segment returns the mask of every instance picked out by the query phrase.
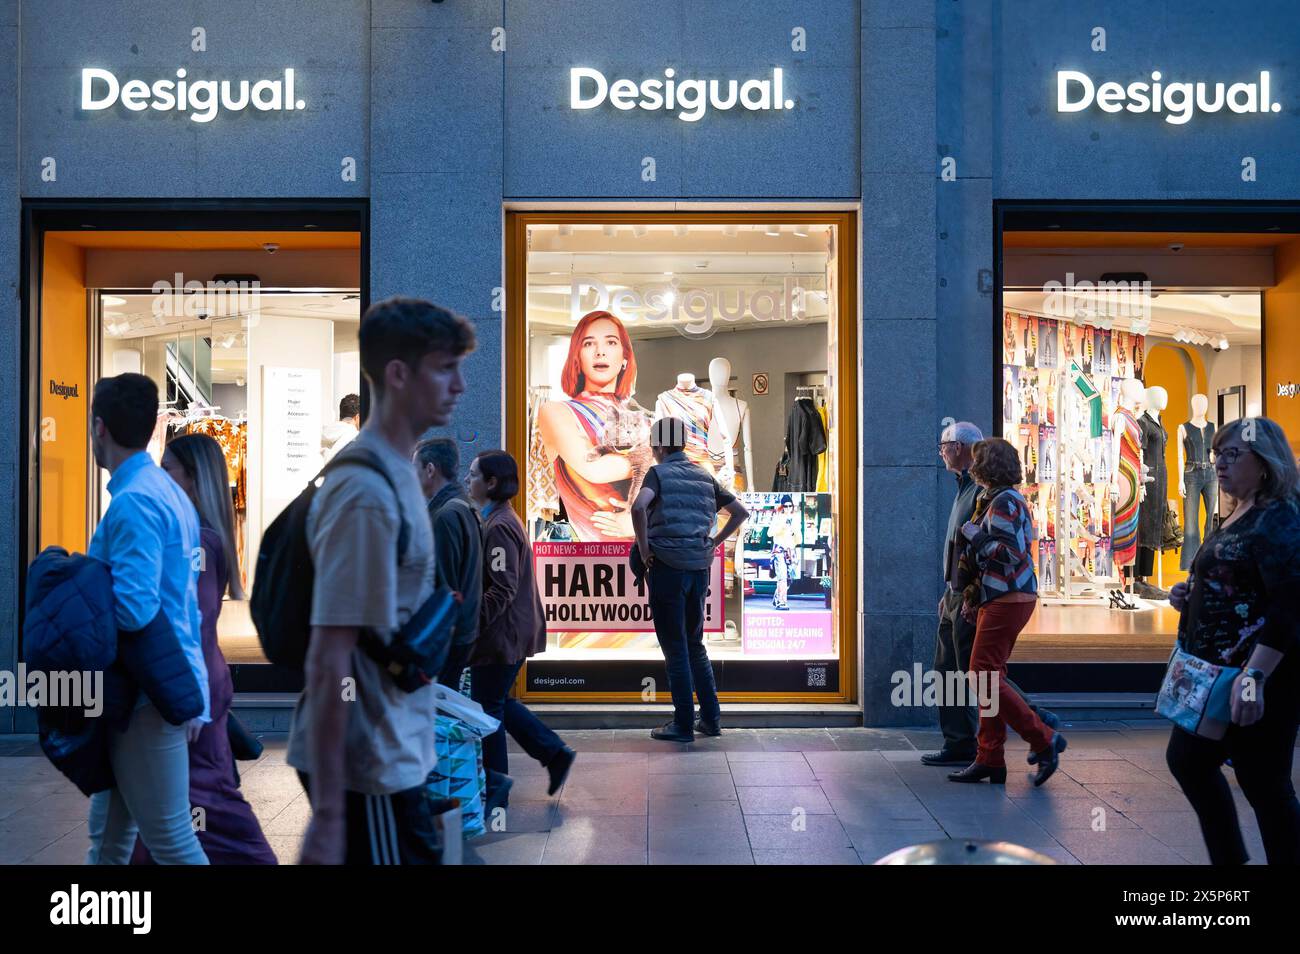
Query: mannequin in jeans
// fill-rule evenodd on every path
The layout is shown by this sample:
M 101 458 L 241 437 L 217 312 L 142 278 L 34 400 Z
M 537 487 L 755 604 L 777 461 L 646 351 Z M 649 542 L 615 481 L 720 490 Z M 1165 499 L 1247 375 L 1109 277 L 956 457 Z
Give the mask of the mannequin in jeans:
M 1200 517 L 1201 502 L 1204 501 L 1207 528 L 1212 525 L 1217 512 L 1218 485 L 1214 469 L 1209 456 L 1216 425 L 1207 420 L 1208 396 L 1197 393 L 1191 397 L 1191 420 L 1179 425 L 1177 430 L 1178 448 L 1179 493 L 1183 501 L 1184 542 L 1180 556 L 1180 569 L 1190 570 L 1202 540 Z

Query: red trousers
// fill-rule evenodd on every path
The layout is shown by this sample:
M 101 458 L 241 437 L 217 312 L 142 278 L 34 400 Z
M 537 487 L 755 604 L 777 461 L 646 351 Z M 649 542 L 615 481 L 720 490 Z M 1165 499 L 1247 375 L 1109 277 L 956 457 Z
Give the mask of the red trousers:
M 993 716 L 982 705 L 979 711 L 978 749 L 976 763 L 991 767 L 1005 767 L 1004 747 L 1008 723 L 1027 742 L 1035 753 L 1051 745 L 1053 733 L 1033 712 L 1026 701 L 1007 684 L 1007 661 L 1013 650 L 1017 637 L 1029 620 L 1036 605 L 1033 601 L 1017 602 L 1004 600 L 993 601 L 980 606 L 968 670 L 987 686 L 996 678 L 997 711 Z

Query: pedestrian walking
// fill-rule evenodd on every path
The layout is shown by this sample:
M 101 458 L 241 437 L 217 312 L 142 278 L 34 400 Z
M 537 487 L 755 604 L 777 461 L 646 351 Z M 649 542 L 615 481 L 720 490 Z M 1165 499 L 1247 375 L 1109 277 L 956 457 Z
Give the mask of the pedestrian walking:
M 370 414 L 356 438 L 336 456 L 312 500 L 305 527 L 314 575 L 305 674 L 306 686 L 294 712 L 287 757 L 308 791 L 313 811 L 302 849 L 302 863 L 435 864 L 439 859 L 435 820 L 424 782 L 437 762 L 434 743 L 435 685 L 425 685 L 408 692 L 391 676 L 383 651 L 404 638 L 403 626 L 434 594 L 434 549 L 425 501 L 410 461 L 418 437 L 431 427 L 449 424 L 464 386 L 460 363 L 475 344 L 469 321 L 421 299 L 391 298 L 372 305 L 362 318 L 359 334 L 361 368 L 370 386 Z
M 203 726 L 196 740 L 189 742 L 189 800 L 199 842 L 211 864 L 277 864 L 277 860 L 252 809 L 240 791 L 228 727 L 233 690 L 230 670 L 218 644 L 217 624 L 226 594 L 235 601 L 246 598 L 239 572 L 234 513 L 225 457 L 216 439 L 204 434 L 185 434 L 168 442 L 160 465 L 194 505 L 199 516 L 202 553 L 197 587 L 203 654 L 208 676 L 211 721 Z M 132 863 L 152 863 L 152 858 L 142 839 L 137 841 Z
M 1033 613 L 1037 599 L 1037 579 L 1031 552 L 1035 531 L 1029 507 L 1017 488 L 1023 477 L 1016 447 L 1001 438 L 988 438 L 975 444 L 969 474 L 981 489 L 970 520 L 960 528 L 965 544 L 959 562 L 958 580 L 963 592 L 962 615 L 976 626 L 970 661 L 971 676 L 990 693 L 996 688 L 996 711 L 991 703 L 980 709 L 976 759 L 966 768 L 948 775 L 951 781 L 1005 783 L 1007 773 L 1004 752 L 1007 724 L 1031 744 L 1030 763 L 1038 766 L 1033 785 L 1040 786 L 1059 768 L 1059 754 L 1066 748 L 1066 738 L 1045 724 L 1006 680 L 1007 662 L 1018 636 Z
M 1229 759 L 1241 790 L 1254 811 L 1269 864 L 1300 864 L 1300 808 L 1292 779 L 1292 765 L 1300 718 L 1300 615 L 1296 610 L 1296 594 L 1300 592 L 1300 502 L 1297 498 L 1297 466 L 1285 433 L 1276 422 L 1262 417 L 1237 420 L 1217 430 L 1212 444 L 1217 481 L 1235 508 L 1199 547 L 1188 582 L 1177 583 L 1170 591 L 1170 605 L 1180 613 L 1179 646 L 1186 653 L 1216 665 L 1243 668 L 1231 686 L 1230 723 L 1221 739 L 1205 738 L 1174 726 L 1166 751 L 1167 764 L 1198 817 L 1212 865 L 1244 864 L 1248 859 L 1232 793 L 1220 767 Z
M 712 737 L 721 733 L 720 710 L 712 667 L 703 640 L 705 604 L 710 584 L 710 571 L 717 546 L 733 535 L 750 515 L 744 506 L 703 468 L 690 462 L 685 453 L 686 425 L 680 418 L 666 417 L 655 421 L 651 429 L 651 446 L 657 463 L 648 471 L 632 508 L 637 551 L 645 568 L 645 576 L 656 635 L 664 655 L 674 710 L 674 720 L 652 731 L 654 740 L 693 742 L 695 730 Z M 729 514 L 721 531 L 713 532 L 720 511 Z M 695 718 L 694 695 L 700 700 L 699 720 Z
M 199 520 L 193 504 L 147 453 L 159 409 L 157 384 L 146 375 L 127 373 L 97 381 L 92 398 L 92 445 L 95 462 L 111 474 L 106 488 L 112 499 L 92 539 L 87 555 L 107 563 L 112 572 L 116 622 L 119 631 L 142 631 L 162 620 L 169 626 L 189 665 L 187 672 L 170 674 L 166 684 L 195 681 L 202 704 L 201 712 L 180 726 L 167 722 L 149 695 L 141 692 L 124 730 L 109 733 L 109 756 L 115 787 L 92 795 L 88 825 L 91 844 L 88 864 L 128 864 L 138 835 L 159 864 L 208 864 L 208 859 L 194 832 L 190 807 L 188 741 L 196 740 L 210 719 L 208 677 L 203 653 L 194 556 L 200 549 Z
M 547 631 L 542 603 L 536 587 L 532 553 L 524 526 L 510 504 L 519 491 L 518 465 L 506 451 L 494 450 L 480 453 L 470 466 L 467 483 L 470 497 L 481 510 L 483 525 L 483 585 L 479 632 L 470 657 L 471 698 L 502 723 L 495 733 L 483 739 L 483 759 L 488 774 L 485 813 L 509 804 L 507 731 L 530 757 L 542 764 L 549 774 L 548 796 L 560 791 L 577 754 L 510 692 L 525 659 L 545 650 Z
M 428 502 L 427 507 L 434 538 L 436 583 L 461 594 L 461 601 L 451 649 L 437 681 L 456 690 L 479 632 L 479 616 L 482 593 L 482 531 L 478 512 L 468 498 L 465 488 L 457 479 L 459 471 L 459 452 L 455 441 L 439 438 L 422 441 L 416 448 L 414 459 L 422 491 Z
M 971 519 L 979 489 L 970 473 L 974 446 L 984 438 L 980 429 L 971 422 L 956 422 L 946 426 L 941 435 L 938 449 L 945 468 L 955 476 L 957 492 L 951 507 L 944 542 L 943 567 L 944 591 L 938 606 L 939 618 L 933 669 L 944 678 L 940 684 L 949 686 L 948 673 L 968 673 L 976 626 L 962 614 L 962 594 L 956 586 L 959 558 L 964 548 L 960 528 Z M 924 764 L 938 766 L 969 765 L 977 755 L 978 714 L 968 695 L 959 699 L 943 698 L 938 708 L 938 721 L 944 740 L 940 751 L 923 754 L 921 760 Z M 1030 706 L 1051 729 L 1059 726 L 1059 720 L 1051 711 Z M 1005 683 L 1019 696 L 1026 698 L 1017 685 L 1004 677 Z

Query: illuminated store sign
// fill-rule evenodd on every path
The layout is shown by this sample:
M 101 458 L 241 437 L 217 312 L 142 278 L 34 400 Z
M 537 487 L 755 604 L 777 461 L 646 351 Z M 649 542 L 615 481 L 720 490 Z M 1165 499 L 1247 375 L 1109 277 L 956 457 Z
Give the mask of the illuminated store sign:
M 1143 80 L 1124 85 L 1117 82 L 1106 82 L 1096 85 L 1090 76 L 1080 71 L 1063 70 L 1057 72 L 1057 112 L 1064 113 L 1084 111 L 1094 104 L 1105 113 L 1164 113 L 1165 122 L 1179 125 L 1188 123 L 1196 113 L 1217 113 L 1225 108 L 1237 114 L 1280 112 L 1282 104 L 1272 101 L 1270 94 L 1270 75 L 1268 71 L 1261 72 L 1257 83 L 1162 82 L 1162 73 L 1157 70 L 1150 73 L 1150 82 Z
M 303 110 L 307 104 L 294 96 L 294 69 L 284 69 L 283 79 L 251 81 L 247 80 L 187 80 L 187 71 L 183 68 L 176 70 L 175 79 L 159 79 L 150 84 L 137 78 L 120 82 L 111 70 L 95 68 L 82 69 L 81 110 L 92 111 L 111 109 L 118 102 L 128 110 L 139 112 L 146 110 L 189 112 L 191 121 L 209 123 L 222 110 L 238 112 L 250 107 L 263 112 Z
M 662 78 L 648 78 L 637 82 L 630 79 L 608 80 L 598 69 L 573 67 L 570 71 L 570 107 L 575 110 L 594 109 L 607 101 L 618 110 L 676 111 L 679 119 L 688 122 L 699 121 L 710 108 L 722 111 L 731 110 L 738 105 L 749 111 L 789 110 L 795 107 L 794 100 L 785 98 L 783 70 L 775 67 L 770 79 L 726 80 L 677 79 L 674 68 L 664 69 Z

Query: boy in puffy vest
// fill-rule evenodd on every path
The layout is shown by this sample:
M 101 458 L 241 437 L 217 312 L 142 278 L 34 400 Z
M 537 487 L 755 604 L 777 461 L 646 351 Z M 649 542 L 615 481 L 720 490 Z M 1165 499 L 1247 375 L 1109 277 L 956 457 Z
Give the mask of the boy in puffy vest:
M 680 418 L 666 417 L 653 422 L 650 441 L 657 464 L 649 470 L 631 509 L 637 546 L 645 565 L 649 599 L 657 637 L 664 654 L 674 709 L 674 721 L 652 731 L 652 739 L 680 742 L 693 742 L 695 730 L 713 736 L 720 734 L 720 710 L 712 669 L 703 640 L 704 607 L 709 585 L 709 572 L 717 546 L 735 533 L 749 516 L 748 511 L 705 470 L 689 461 L 685 455 L 686 425 Z M 726 510 L 729 519 L 718 534 L 713 533 L 718 512 Z M 699 697 L 700 719 L 695 721 L 692 692 Z

